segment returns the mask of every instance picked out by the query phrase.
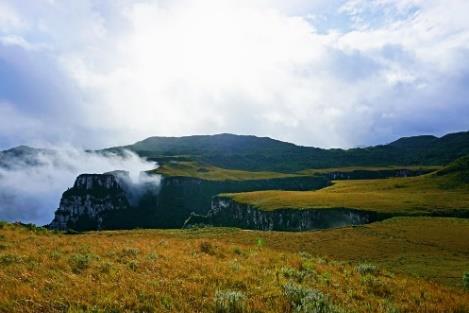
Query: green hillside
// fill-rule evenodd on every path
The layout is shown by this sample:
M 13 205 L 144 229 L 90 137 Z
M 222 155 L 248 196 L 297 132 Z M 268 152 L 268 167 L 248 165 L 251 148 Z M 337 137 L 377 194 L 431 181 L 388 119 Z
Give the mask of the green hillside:
M 238 202 L 246 203 L 265 210 L 272 210 L 284 208 L 299 208 L 303 209 L 316 208 L 351 208 L 397 214 L 446 214 L 451 211 L 463 209 L 469 211 L 469 183 L 467 179 L 469 166 L 469 157 L 462 157 L 443 169 L 433 173 L 417 177 L 395 178 L 371 180 L 335 181 L 332 186 L 316 191 L 280 191 L 276 190 L 242 193 L 228 195 Z
M 419 136 L 402 138 L 389 144 L 363 148 L 356 148 L 347 150 L 339 149 L 327 149 L 299 146 L 265 137 L 247 136 L 223 134 L 208 136 L 164 137 L 151 137 L 132 145 L 107 149 L 107 151 L 118 151 L 123 148 L 132 150 L 142 156 L 159 159 L 164 159 L 169 156 L 190 159 L 224 168 L 257 171 L 269 171 L 294 172 L 314 168 L 325 168 L 359 166 L 420 165 L 444 165 L 464 155 L 469 154 L 469 131 L 445 135 L 440 138 L 432 136 Z
M 300 174 L 290 174 L 275 172 L 244 171 L 240 170 L 228 169 L 217 167 L 207 164 L 200 164 L 194 161 L 170 161 L 162 164 L 159 168 L 150 172 L 157 174 L 161 174 L 169 176 L 191 177 L 206 180 L 221 181 L 232 180 L 236 181 L 247 180 L 255 180 L 305 176 Z

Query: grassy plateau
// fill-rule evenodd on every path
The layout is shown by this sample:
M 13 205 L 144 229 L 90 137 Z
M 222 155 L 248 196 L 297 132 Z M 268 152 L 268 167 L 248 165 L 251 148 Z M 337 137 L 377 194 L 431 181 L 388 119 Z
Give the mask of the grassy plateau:
M 351 208 L 385 213 L 409 215 L 428 214 L 443 214 L 457 210 L 469 210 L 469 184 L 466 171 L 462 171 L 453 165 L 439 171 L 430 174 L 414 177 L 392 178 L 385 179 L 334 181 L 332 186 L 314 191 L 288 191 L 274 190 L 229 194 L 235 201 L 248 204 L 264 210 L 272 210 L 286 208 L 311 209 L 332 208 Z M 467 157 L 463 165 L 467 167 Z

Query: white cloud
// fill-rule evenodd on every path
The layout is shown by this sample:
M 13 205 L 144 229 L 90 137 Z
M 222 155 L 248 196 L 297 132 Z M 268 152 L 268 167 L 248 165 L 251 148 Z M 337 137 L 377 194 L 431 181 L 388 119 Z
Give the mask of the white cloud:
M 25 28 L 28 24 L 23 20 L 21 19 L 19 15 L 14 8 L 4 1 L 0 1 L 0 31 L 9 31 L 21 29 Z
M 469 110 L 460 100 L 465 92 L 465 76 L 469 76 L 469 68 L 465 63 L 469 41 L 469 25 L 464 13 L 469 11 L 469 4 L 465 1 L 378 0 L 374 1 L 278 1 L 190 1 L 86 1 L 69 3 L 58 2 L 35 4 L 30 8 L 18 6 L 15 10 L 22 13 L 34 28 L 2 37 L 26 49 L 28 42 L 42 42 L 52 49 L 29 52 L 38 55 L 44 54 L 55 60 L 63 82 L 74 87 L 73 101 L 65 97 L 61 106 L 79 106 L 71 113 L 80 117 L 70 123 L 72 129 L 97 134 L 83 139 L 80 145 L 93 140 L 109 145 L 126 143 L 153 135 L 183 135 L 195 133 L 235 132 L 270 136 L 303 144 L 327 146 L 349 146 L 379 142 L 422 131 L 440 133 L 469 127 L 468 123 L 455 110 Z M 334 17 L 347 25 L 329 32 L 319 25 L 327 12 L 343 12 Z M 444 114 L 452 122 L 447 124 L 433 123 L 435 114 L 441 116 L 441 103 L 447 104 Z M 407 116 L 420 111 L 423 118 L 412 123 Z M 446 94 L 445 90 L 450 84 L 458 96 Z M 55 114 L 60 123 L 71 116 Z

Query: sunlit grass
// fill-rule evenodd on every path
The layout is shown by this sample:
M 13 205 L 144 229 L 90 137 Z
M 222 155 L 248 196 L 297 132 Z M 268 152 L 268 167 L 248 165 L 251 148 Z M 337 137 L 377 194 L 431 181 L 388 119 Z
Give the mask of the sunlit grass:
M 403 170 L 426 171 L 435 171 L 442 168 L 441 166 L 403 166 L 391 165 L 389 166 L 358 166 L 338 167 L 334 168 L 306 169 L 298 172 L 298 173 L 308 175 L 331 173 L 338 172 L 345 173 L 357 171 L 376 171 Z
M 190 177 L 208 180 L 217 180 L 221 181 L 226 180 L 247 180 L 266 179 L 281 178 L 302 176 L 299 174 L 289 174 L 274 172 L 260 172 L 226 169 L 206 164 L 201 164 L 194 161 L 172 161 L 163 164 L 161 167 L 152 172 L 170 176 L 175 176 Z
M 228 195 L 238 202 L 249 204 L 264 210 L 272 210 L 286 208 L 310 209 L 315 208 L 351 208 L 391 213 L 412 214 L 426 214 L 442 212 L 458 209 L 469 209 L 469 184 L 454 184 L 451 177 L 428 174 L 423 176 L 404 178 L 394 178 L 370 180 L 334 181 L 332 186 L 316 191 L 283 191 L 275 190 L 241 193 Z
M 301 305 L 310 306 L 312 300 L 322 301 L 330 309 L 345 312 L 466 312 L 469 307 L 469 294 L 461 288 L 455 289 L 400 274 L 392 274 L 386 266 L 359 265 L 366 258 L 377 265 L 376 256 L 382 253 L 382 259 L 392 259 L 392 255 L 400 254 L 407 257 L 413 248 L 416 255 L 425 253 L 423 247 L 416 249 L 419 245 L 436 248 L 428 253 L 438 255 L 438 250 L 447 245 L 441 252 L 443 259 L 454 253 L 467 254 L 467 247 L 462 241 L 467 235 L 467 224 L 459 225 L 451 219 L 435 219 L 439 225 L 427 224 L 427 220 L 404 219 L 368 227 L 305 233 L 267 233 L 232 229 L 108 231 L 71 235 L 59 234 L 9 225 L 0 228 L 0 242 L 5 245 L 0 252 L 0 312 L 215 312 L 230 308 L 239 308 L 246 312 L 294 312 Z M 430 230 L 437 226 L 441 229 L 440 236 Z M 398 229 L 394 238 L 388 235 Z M 429 229 L 421 234 L 420 229 Z M 347 259 L 356 259 L 351 264 Z M 301 302 L 298 297 L 306 297 Z

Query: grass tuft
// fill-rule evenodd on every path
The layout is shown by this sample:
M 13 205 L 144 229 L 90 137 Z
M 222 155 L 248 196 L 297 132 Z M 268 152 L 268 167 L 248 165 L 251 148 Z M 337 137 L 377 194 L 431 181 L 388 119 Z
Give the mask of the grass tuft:
M 335 313 L 337 312 L 336 308 L 332 305 L 326 296 L 320 291 L 303 287 L 304 286 L 288 283 L 283 288 L 283 293 L 286 298 L 289 302 L 290 308 L 293 312 L 302 313 Z
M 202 241 L 204 242 L 201 242 L 199 248 L 200 246 L 200 251 L 206 254 L 211 255 L 215 255 L 216 253 L 215 249 L 211 243 L 206 241 Z
M 218 290 L 215 295 L 215 313 L 242 313 L 247 311 L 245 303 L 246 301 L 246 297 L 243 293 L 239 291 L 225 290 Z
M 464 288 L 469 290 L 469 272 L 465 272 L 463 275 L 463 284 Z
M 79 274 L 86 270 L 90 265 L 93 259 L 93 255 L 86 253 L 87 254 L 80 253 L 73 255 L 69 258 L 69 263 L 73 273 Z
M 10 265 L 16 263 L 21 263 L 24 261 L 22 257 L 14 255 L 6 254 L 8 255 L 1 255 L 0 258 L 0 264 L 5 265 Z
M 357 265 L 356 269 L 360 274 L 365 275 L 375 275 L 378 273 L 378 269 L 375 265 L 367 263 L 362 263 L 358 265 Z

